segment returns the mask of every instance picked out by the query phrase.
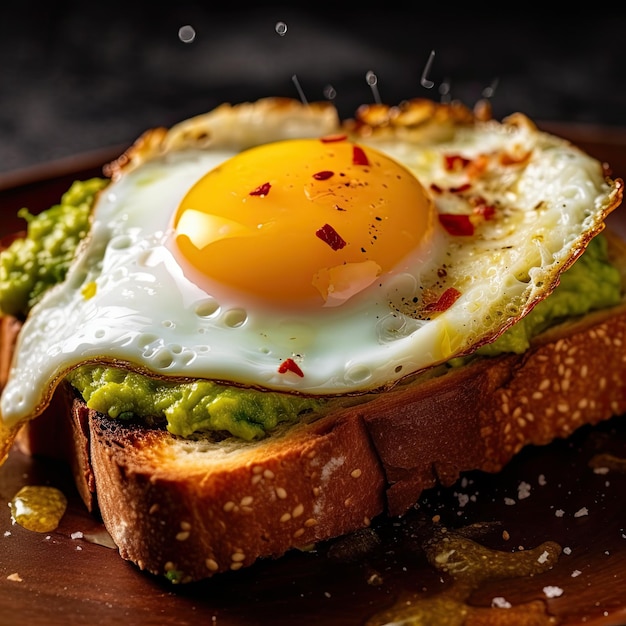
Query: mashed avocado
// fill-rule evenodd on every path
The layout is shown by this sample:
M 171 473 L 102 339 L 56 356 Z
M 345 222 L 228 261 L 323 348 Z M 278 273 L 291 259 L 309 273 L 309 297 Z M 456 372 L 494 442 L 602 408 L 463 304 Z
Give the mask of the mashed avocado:
M 26 237 L 14 241 L 11 246 L 0 254 L 0 314 L 24 317 L 48 288 L 62 281 L 65 276 L 78 244 L 88 232 L 90 211 L 96 194 L 109 182 L 104 179 L 94 178 L 89 180 L 75 182 L 62 197 L 60 203 L 37 215 L 31 214 L 27 208 L 22 208 L 17 214 L 27 222 L 27 232 Z
M 155 423 L 166 423 L 168 431 L 187 438 L 197 432 L 227 432 L 246 441 L 262 437 L 281 422 L 295 422 L 303 413 L 320 409 L 325 401 L 318 399 L 226 386 L 203 380 L 186 383 L 167 382 L 149 378 L 140 374 L 109 367 L 84 365 L 71 372 L 67 377 L 71 385 L 79 391 L 88 407 L 114 418 L 128 419 L 142 416 Z
M 165 425 L 172 434 L 188 437 L 200 432 L 215 432 L 250 440 L 262 437 L 281 422 L 294 422 L 304 413 L 321 410 L 326 402 L 319 399 L 226 386 L 204 380 L 180 383 L 152 379 L 137 373 L 99 365 L 84 365 L 68 374 L 68 380 L 82 396 L 89 407 L 113 418 L 142 420 L 153 426 Z M 88 231 L 90 210 L 97 192 L 108 183 L 101 178 L 75 183 L 63 196 L 60 204 L 34 217 L 24 208 L 19 213 L 29 222 L 27 238 L 15 241 L 0 256 L 0 313 L 25 316 L 46 289 L 63 280 L 78 244 Z M 594 238 L 583 255 L 562 275 L 560 284 L 549 298 L 541 302 L 524 318 L 494 342 L 479 349 L 476 354 L 492 356 L 506 352 L 524 353 L 533 336 L 570 317 L 617 304 L 621 298 L 621 283 L 619 271 L 609 263 L 606 239 L 601 235 Z M 457 365 L 466 361 L 455 358 L 450 364 Z

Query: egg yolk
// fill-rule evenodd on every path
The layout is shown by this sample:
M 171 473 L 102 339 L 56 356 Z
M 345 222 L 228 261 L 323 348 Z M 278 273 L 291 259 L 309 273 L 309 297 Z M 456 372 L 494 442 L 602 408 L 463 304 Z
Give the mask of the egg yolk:
M 174 253 L 188 278 L 213 295 L 217 295 L 216 283 L 231 292 L 282 306 L 333 306 L 341 304 L 373 283 L 380 276 L 394 268 L 429 236 L 434 226 L 435 210 L 432 201 L 416 177 L 406 168 L 379 151 L 353 143 L 341 136 L 318 139 L 293 139 L 262 145 L 240 153 L 207 173 L 188 192 L 174 215 Z

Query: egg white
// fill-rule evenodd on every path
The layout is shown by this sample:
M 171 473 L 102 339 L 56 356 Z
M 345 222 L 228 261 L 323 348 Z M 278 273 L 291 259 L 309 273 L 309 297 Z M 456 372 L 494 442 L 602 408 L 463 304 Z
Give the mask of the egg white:
M 409 168 L 428 189 L 433 184 L 445 191 L 434 196 L 440 212 L 467 213 L 472 210 L 463 194 L 445 192 L 464 182 L 464 174 L 446 170 L 443 155 L 456 153 L 470 159 L 500 153 L 531 155 L 519 164 L 504 166 L 494 160 L 487 176 L 475 180 L 472 191 L 497 207 L 497 217 L 483 222 L 472 237 L 452 236 L 438 224 L 432 237 L 387 275 L 340 306 L 308 312 L 283 311 L 207 293 L 188 280 L 167 246 L 171 216 L 190 187 L 208 171 L 237 152 L 220 148 L 186 148 L 153 157 L 114 180 L 102 194 L 94 210 L 92 228 L 64 282 L 50 291 L 31 312 L 21 331 L 9 381 L 2 395 L 0 409 L 4 423 L 11 425 L 37 412 L 46 401 L 53 383 L 72 367 L 92 359 L 126 363 L 160 376 L 206 378 L 269 389 L 312 394 L 345 394 L 385 387 L 407 375 L 472 350 L 475 345 L 494 338 L 555 286 L 559 274 L 582 250 L 590 234 L 600 230 L 613 201 L 614 189 L 605 179 L 600 163 L 565 142 L 525 126 L 511 127 L 488 123 L 460 128 L 447 142 L 414 143 L 409 140 L 373 141 L 373 145 Z M 439 294 L 449 286 L 459 290 L 461 295 L 447 310 L 426 315 L 419 303 L 428 295 Z M 291 357 L 304 374 L 279 371 L 279 365 Z

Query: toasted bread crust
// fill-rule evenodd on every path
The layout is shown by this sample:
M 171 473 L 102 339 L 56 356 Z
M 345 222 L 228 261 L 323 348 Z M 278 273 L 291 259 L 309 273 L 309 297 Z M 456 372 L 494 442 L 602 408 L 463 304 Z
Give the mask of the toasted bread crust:
M 154 573 L 182 572 L 183 580 L 203 578 L 219 571 L 236 570 L 253 562 L 259 557 L 279 556 L 292 548 L 304 549 L 317 541 L 345 533 L 368 525 L 371 518 L 381 513 L 384 506 L 384 476 L 362 421 L 354 417 L 321 422 L 258 445 L 237 447 L 218 463 L 204 460 L 212 451 L 200 452 L 193 445 L 177 442 L 166 432 L 124 427 L 89 412 L 78 399 L 73 406 L 74 424 L 88 414 L 91 462 L 98 491 L 98 503 L 104 520 L 123 557 Z M 185 458 L 185 448 L 191 448 L 190 457 Z

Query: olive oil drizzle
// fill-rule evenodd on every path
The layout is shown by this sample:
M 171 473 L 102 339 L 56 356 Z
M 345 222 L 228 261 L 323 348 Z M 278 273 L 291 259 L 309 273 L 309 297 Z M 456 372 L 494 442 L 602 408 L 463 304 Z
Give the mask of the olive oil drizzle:
M 618 457 L 609 453 L 599 453 L 592 457 L 589 462 L 589 466 L 594 469 L 604 469 L 621 472 L 626 472 L 626 458 Z
M 56 488 L 48 486 L 24 486 L 18 491 L 9 504 L 13 522 L 29 530 L 42 533 L 56 530 L 67 507 L 67 500 L 64 494 Z
M 490 625 L 528 625 L 539 626 L 555 624 L 554 618 L 546 614 L 545 604 L 539 600 L 507 608 L 470 606 L 467 602 L 472 594 L 486 581 L 494 579 L 505 579 L 537 575 L 554 567 L 562 550 L 560 545 L 549 540 L 534 548 L 511 553 L 488 548 L 464 536 L 461 532 L 436 525 L 431 536 L 422 545 L 430 565 L 441 573 L 450 576 L 452 583 L 438 594 L 426 597 L 422 594 L 407 592 L 395 602 L 393 606 L 375 615 L 367 621 L 366 626 L 418 626 L 435 624 L 439 626 Z

